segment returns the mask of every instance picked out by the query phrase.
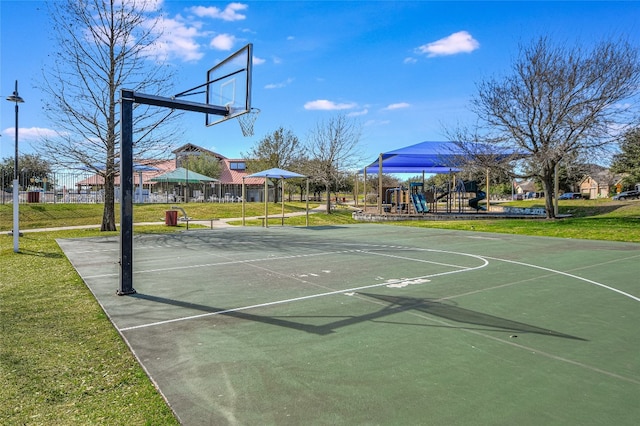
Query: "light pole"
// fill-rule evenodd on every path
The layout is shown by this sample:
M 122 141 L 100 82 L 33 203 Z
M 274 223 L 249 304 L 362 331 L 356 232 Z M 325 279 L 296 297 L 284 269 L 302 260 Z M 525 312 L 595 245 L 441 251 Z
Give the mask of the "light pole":
M 14 164 L 13 195 L 13 238 L 14 252 L 19 252 L 19 192 L 18 169 L 18 131 L 19 103 L 23 103 L 24 101 L 18 94 L 18 82 L 16 79 L 13 95 L 6 97 L 7 100 L 15 103 L 15 143 Z

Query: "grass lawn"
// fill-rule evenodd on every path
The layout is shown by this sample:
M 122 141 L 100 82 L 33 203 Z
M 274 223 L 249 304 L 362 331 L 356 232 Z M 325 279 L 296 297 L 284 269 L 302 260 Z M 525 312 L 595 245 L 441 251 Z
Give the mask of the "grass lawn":
M 59 227 L 81 225 L 99 225 L 102 219 L 103 209 L 103 204 L 21 204 L 19 210 L 20 229 L 31 229 L 49 227 Z M 196 219 L 225 218 L 241 217 L 241 203 L 189 203 L 177 205 L 184 209 L 189 216 Z M 138 223 L 164 221 L 166 211 L 177 204 L 137 204 L 134 208 L 134 221 Z M 12 229 L 12 204 L 0 205 L 0 231 L 8 231 Z M 246 203 L 245 216 L 259 216 L 264 215 L 264 203 Z M 305 203 L 285 203 L 285 213 L 305 211 Z M 278 203 L 269 205 L 270 214 L 280 213 L 282 206 Z M 116 204 L 116 223 L 119 224 L 120 218 L 120 211 L 119 204 Z M 316 207 L 317 203 L 309 206 Z
M 117 234 L 91 230 L 25 233 L 20 240 L 20 253 L 13 253 L 12 238 L 3 232 L 0 237 L 0 423 L 8 425 L 68 424 L 151 425 L 178 424 L 171 411 L 112 326 L 100 307 L 57 245 L 55 239 Z M 640 242 L 640 201 L 613 202 L 609 200 L 569 200 L 561 203 L 560 213 L 572 213 L 572 218 L 557 220 L 476 220 L 437 222 L 432 221 L 392 223 L 390 225 L 415 226 L 575 238 Z M 26 204 L 20 206 L 21 229 L 96 224 L 101 223 L 102 205 Z M 241 216 L 240 204 L 188 204 L 182 205 L 193 218 L 231 218 Z M 161 221 L 171 204 L 159 205 L 135 205 L 133 219 L 137 222 Z M 341 209 L 330 215 L 317 213 L 310 216 L 310 225 L 317 226 L 354 223 L 349 210 Z M 11 230 L 12 205 L 0 205 L 0 231 Z M 171 228 L 160 226 L 135 227 L 135 232 L 174 232 L 185 227 Z M 246 216 L 258 216 L 264 213 L 264 204 L 249 203 L 246 212 Z M 304 210 L 304 203 L 286 203 L 285 213 Z M 305 216 L 286 219 L 288 225 L 305 225 Z M 535 200 L 509 203 L 513 205 L 537 207 L 540 202 Z M 261 221 L 247 221 L 248 225 L 259 225 Z M 273 205 L 271 213 L 281 212 Z
M 406 221 L 389 224 L 396 225 L 451 229 L 539 236 L 632 242 L 640 242 L 640 201 L 631 201 L 619 202 L 604 199 L 600 200 L 568 200 L 560 202 L 559 214 L 571 214 L 571 217 L 556 220 L 536 219 L 512 219 L 441 221 Z M 541 200 L 530 200 L 508 203 L 508 205 L 520 207 L 545 207 Z
M 102 235 L 98 230 L 82 230 L 44 233 L 25 233 L 20 240 L 20 254 L 13 253 L 12 238 L 4 234 L 0 238 L 0 395 L 0 423 L 4 425 L 65 425 L 92 424 L 111 425 L 178 424 L 173 414 L 111 324 L 90 292 L 55 242 L 55 238 L 69 238 Z

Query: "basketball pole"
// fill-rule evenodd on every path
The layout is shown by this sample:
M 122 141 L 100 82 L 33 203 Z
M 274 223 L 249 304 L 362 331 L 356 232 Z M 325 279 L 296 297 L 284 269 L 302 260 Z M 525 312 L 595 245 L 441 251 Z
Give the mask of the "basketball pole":
M 116 295 L 128 295 L 137 293 L 133 287 L 133 110 L 134 103 L 209 114 L 227 116 L 229 113 L 226 107 L 199 103 L 139 93 L 129 89 L 121 89 L 121 120 L 120 177 L 121 181 L 120 200 L 121 217 L 120 228 L 120 263 L 119 286 Z

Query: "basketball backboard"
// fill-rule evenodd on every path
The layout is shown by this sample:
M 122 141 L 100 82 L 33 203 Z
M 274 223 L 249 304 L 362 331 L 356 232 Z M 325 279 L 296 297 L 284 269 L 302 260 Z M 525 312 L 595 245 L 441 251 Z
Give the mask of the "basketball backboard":
M 228 119 L 233 118 L 251 111 L 251 84 L 253 48 L 253 44 L 249 44 L 244 47 L 207 71 L 206 104 L 226 107 L 229 112 L 226 116 L 206 114 L 206 126 L 211 126 Z

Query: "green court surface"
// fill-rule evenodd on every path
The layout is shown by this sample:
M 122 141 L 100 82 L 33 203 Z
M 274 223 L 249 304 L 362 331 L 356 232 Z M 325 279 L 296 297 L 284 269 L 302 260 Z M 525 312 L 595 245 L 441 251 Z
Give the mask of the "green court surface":
M 136 235 L 134 243 L 134 295 L 117 297 L 119 241 L 112 237 L 57 241 L 184 425 L 636 425 L 640 416 L 640 244 L 635 244 L 370 225 L 332 227 L 223 228 L 158 235 Z

